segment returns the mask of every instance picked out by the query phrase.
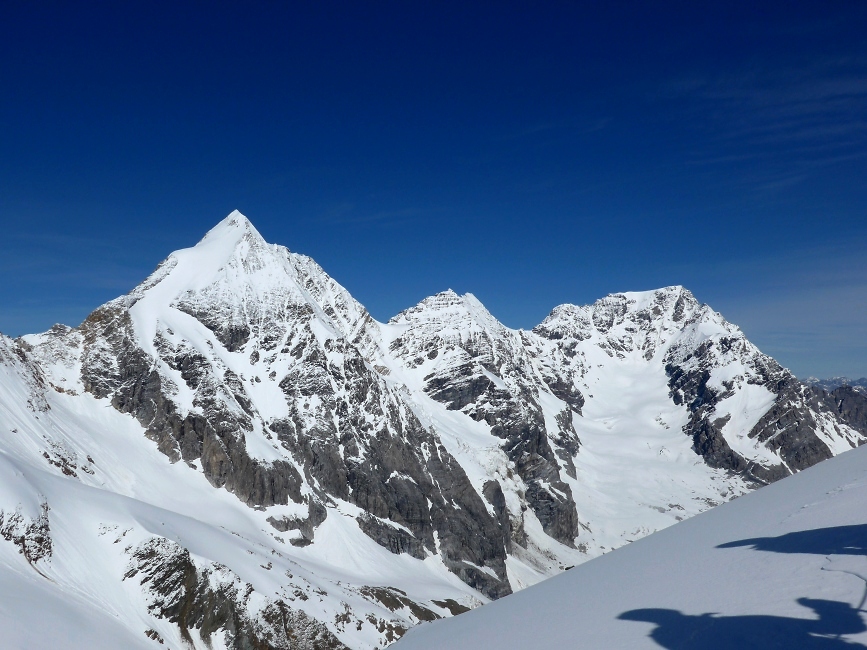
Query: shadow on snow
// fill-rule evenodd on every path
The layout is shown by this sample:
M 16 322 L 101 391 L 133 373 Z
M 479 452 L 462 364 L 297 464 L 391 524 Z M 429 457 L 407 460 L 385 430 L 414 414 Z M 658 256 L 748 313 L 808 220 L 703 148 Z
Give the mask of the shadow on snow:
M 845 640 L 840 636 L 865 632 L 867 628 L 861 616 L 863 602 L 856 607 L 844 602 L 805 598 L 796 600 L 801 605 L 812 610 L 818 618 L 794 618 L 766 615 L 721 616 L 714 614 L 688 615 L 672 609 L 636 609 L 619 614 L 619 620 L 650 622 L 657 626 L 648 636 L 661 647 L 671 650 L 727 650 L 735 648 L 797 648 L 807 650 L 850 650 L 867 646 Z M 775 537 L 744 539 L 722 544 L 716 548 L 748 547 L 759 551 L 829 555 L 867 555 L 867 525 L 851 525 L 795 532 Z
M 748 648 L 767 648 L 815 650 L 848 650 L 867 647 L 841 639 L 839 635 L 859 633 L 867 630 L 857 610 L 846 602 L 801 598 L 796 602 L 811 609 L 820 617 L 816 620 L 763 615 L 719 616 L 712 614 L 686 615 L 672 609 L 637 609 L 622 613 L 618 618 L 622 620 L 651 622 L 657 626 L 648 636 L 659 645 L 670 650 L 728 650 Z
M 828 555 L 834 554 L 845 555 L 867 555 L 867 525 L 858 525 L 840 526 L 794 532 L 775 537 L 754 538 L 735 541 L 719 545 L 718 548 L 750 547 L 755 550 L 779 553 L 798 553 Z

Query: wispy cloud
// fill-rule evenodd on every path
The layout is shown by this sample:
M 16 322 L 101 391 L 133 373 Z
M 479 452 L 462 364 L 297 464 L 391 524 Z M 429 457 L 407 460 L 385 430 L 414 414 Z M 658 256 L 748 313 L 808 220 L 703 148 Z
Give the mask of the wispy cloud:
M 822 376 L 845 375 L 855 378 L 867 375 L 867 282 L 861 284 L 829 289 L 799 288 L 774 296 L 767 296 L 761 301 L 752 300 L 733 310 L 733 318 L 737 319 L 747 334 L 766 352 L 777 358 L 800 376 L 811 375 Z
M 397 209 L 379 210 L 366 209 L 358 206 L 352 202 L 341 202 L 329 207 L 320 214 L 316 221 L 325 224 L 346 224 L 395 225 L 413 221 L 431 216 L 435 214 L 441 214 L 445 210 L 434 208 L 423 208 L 410 207 Z
M 849 58 L 820 59 L 781 69 L 750 68 L 713 76 L 690 76 L 676 79 L 662 86 L 658 94 L 658 100 L 677 102 L 690 107 L 686 117 L 703 131 L 702 147 L 692 151 L 689 161 L 691 165 L 710 166 L 755 162 L 764 166 L 764 178 L 755 176 L 751 168 L 748 180 L 759 190 L 782 189 L 801 182 L 820 169 L 867 156 L 867 60 Z
M 863 242 L 848 242 L 750 259 L 735 259 L 703 265 L 702 272 L 725 279 L 717 290 L 710 289 L 707 300 L 730 320 L 740 326 L 763 351 L 773 356 L 800 376 L 867 375 L 867 259 L 863 254 Z

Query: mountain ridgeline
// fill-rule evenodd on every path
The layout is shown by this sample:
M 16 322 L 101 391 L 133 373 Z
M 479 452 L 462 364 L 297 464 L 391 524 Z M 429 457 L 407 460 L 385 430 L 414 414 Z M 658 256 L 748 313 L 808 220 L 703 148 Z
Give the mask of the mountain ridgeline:
M 76 328 L 57 326 L 43 334 L 0 340 L 2 456 L 14 474 L 0 489 L 0 531 L 22 563 L 18 580 L 53 580 L 38 588 L 74 592 L 83 579 L 116 584 L 118 633 L 129 647 L 208 646 L 216 639 L 228 647 L 377 648 L 397 639 L 410 625 L 463 612 L 863 443 L 867 437 L 867 396 L 844 386 L 830 391 L 805 385 L 748 341 L 741 331 L 682 287 L 611 295 L 588 306 L 560 305 L 532 332 L 504 327 L 471 294 L 440 293 L 380 324 L 312 259 L 265 242 L 246 217 L 234 211 L 194 247 L 174 252 L 132 292 L 100 307 Z M 103 536 L 116 537 L 115 559 L 70 569 L 70 557 L 104 555 Z M 90 504 L 88 523 L 54 525 L 82 503 Z M 77 595 L 76 607 L 99 607 L 104 598 Z

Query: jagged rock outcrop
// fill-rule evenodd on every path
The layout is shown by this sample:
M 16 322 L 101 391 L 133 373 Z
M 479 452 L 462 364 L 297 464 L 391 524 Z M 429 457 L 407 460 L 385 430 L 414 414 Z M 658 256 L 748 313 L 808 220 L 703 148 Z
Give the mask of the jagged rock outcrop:
M 7 512 L 0 510 L 0 537 L 16 546 L 20 552 L 32 566 L 39 561 L 51 557 L 52 551 L 52 541 L 48 516 L 49 508 L 48 503 L 42 502 L 40 515 L 34 519 L 29 519 L 19 511 Z
M 832 407 L 839 419 L 852 428 L 867 436 L 867 394 L 851 386 L 842 386 L 830 391 L 828 397 L 823 396 L 823 402 L 827 404 L 829 398 L 833 400 Z
M 147 594 L 149 611 L 158 618 L 164 618 L 177 625 L 185 642 L 195 648 L 194 634 L 210 648 L 214 634 L 220 631 L 224 645 L 233 650 L 279 650 L 289 648 L 303 650 L 348 650 L 323 624 L 279 599 L 257 604 L 253 586 L 240 580 L 231 570 L 219 565 L 197 566 L 188 550 L 164 538 L 152 538 L 134 548 L 123 580 L 137 580 Z
M 524 497 L 549 536 L 571 547 L 579 531 L 578 518 L 570 487 L 561 480 L 557 449 L 563 459 L 571 459 L 578 450 L 579 440 L 571 424 L 571 406 L 564 408 L 561 426 L 549 433 L 539 401 L 539 390 L 551 390 L 524 345 L 521 335 L 504 327 L 471 295 L 461 297 L 450 290 L 428 299 L 390 320 L 389 324 L 401 329 L 401 335 L 390 343 L 389 350 L 404 369 L 421 378 L 424 393 L 450 410 L 459 411 L 489 426 L 491 434 L 504 440 L 501 447 L 526 487 Z M 513 541 L 522 544 L 521 526 L 511 531 Z M 572 387 L 573 402 L 580 408 L 580 391 Z

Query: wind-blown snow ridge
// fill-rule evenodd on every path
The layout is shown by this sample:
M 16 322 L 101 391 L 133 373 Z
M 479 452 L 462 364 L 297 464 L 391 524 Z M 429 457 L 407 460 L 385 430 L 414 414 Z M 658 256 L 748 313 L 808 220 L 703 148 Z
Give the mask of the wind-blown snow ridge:
M 193 247 L 174 252 L 137 288 L 97 309 L 77 328 L 57 326 L 45 333 L 0 342 L 0 464 L 0 559 L 8 588 L 49 604 L 58 626 L 39 631 L 27 616 L 0 618 L 5 637 L 47 646 L 69 634 L 75 620 L 89 620 L 86 647 L 250 647 L 288 647 L 288 629 L 303 647 L 381 648 L 415 624 L 474 608 L 862 443 L 867 432 L 862 396 L 807 388 L 749 342 L 740 331 L 682 287 L 610 295 L 588 306 L 560 305 L 532 332 L 505 328 L 472 294 L 440 293 L 380 324 L 312 259 L 266 242 L 247 219 L 235 210 Z

